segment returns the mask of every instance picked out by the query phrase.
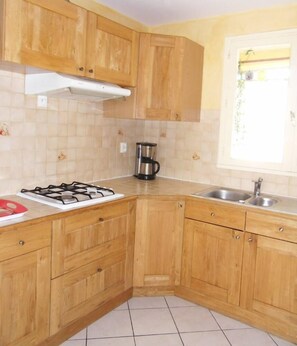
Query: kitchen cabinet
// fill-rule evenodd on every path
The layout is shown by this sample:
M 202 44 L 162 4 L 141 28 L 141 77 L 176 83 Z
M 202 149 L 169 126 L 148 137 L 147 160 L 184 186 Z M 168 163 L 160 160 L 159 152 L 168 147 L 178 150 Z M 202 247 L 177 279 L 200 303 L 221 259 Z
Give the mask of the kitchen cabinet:
M 278 215 L 266 215 L 261 213 L 247 212 L 247 233 L 245 234 L 241 299 L 241 307 L 258 315 L 266 318 L 266 324 L 268 329 L 276 326 L 279 333 L 294 338 L 297 342 L 297 256 L 296 219 L 283 217 Z M 289 241 L 283 239 L 287 237 Z
M 49 329 L 50 293 L 50 260 L 51 224 L 47 222 L 43 222 L 38 224 L 29 226 L 18 226 L 1 229 L 0 238 L 0 289 L 1 293 L 0 306 L 0 344 L 5 346 L 10 345 L 33 345 L 38 344 L 49 336 Z
M 2 25 L 1 29 L 2 35 L 1 56 L 2 60 L 41 68 L 54 71 L 101 80 L 122 85 L 132 86 L 136 84 L 139 37 L 137 32 L 88 11 L 67 1 L 55 0 L 0 0 L 2 19 Z
M 139 198 L 137 202 L 137 214 L 135 244 L 134 275 L 134 291 L 136 295 L 147 294 L 151 294 L 154 292 L 170 293 L 174 292 L 175 286 L 180 284 L 181 257 L 184 208 L 184 201 L 175 197 L 160 197 L 158 198 Z
M 124 117 L 141 119 L 158 120 L 193 121 L 199 121 L 200 117 L 202 82 L 203 58 L 203 47 L 196 43 L 186 38 L 182 37 L 154 34 L 140 33 L 139 57 L 137 87 L 133 92 L 135 95 L 135 102 L 126 102 L 126 100 L 108 100 L 103 103 L 103 115 L 110 117 Z M 129 112 L 126 108 L 130 108 Z
M 88 23 L 86 56 L 87 76 L 92 78 L 104 80 L 113 83 L 125 86 L 135 86 L 136 82 L 138 61 L 139 33 L 133 30 L 94 13 L 88 12 Z
M 52 336 L 61 329 L 82 318 L 113 298 L 132 288 L 135 217 L 135 201 L 127 201 L 103 206 L 96 207 L 53 221 L 53 241 L 52 282 L 51 325 L 50 332 Z
M 87 11 L 66 1 L 56 0 L 1 0 L 0 4 L 1 8 L 2 21 L 1 32 L 2 37 L 1 52 L 1 58 L 6 61 L 26 65 L 42 68 L 54 71 L 83 76 L 84 74 L 87 15 Z
M 184 227 L 183 252 L 181 285 L 188 288 L 201 295 L 234 305 L 239 305 L 243 243 L 243 232 L 238 230 L 195 220 L 186 219 Z M 199 213 L 194 217 L 199 219 Z

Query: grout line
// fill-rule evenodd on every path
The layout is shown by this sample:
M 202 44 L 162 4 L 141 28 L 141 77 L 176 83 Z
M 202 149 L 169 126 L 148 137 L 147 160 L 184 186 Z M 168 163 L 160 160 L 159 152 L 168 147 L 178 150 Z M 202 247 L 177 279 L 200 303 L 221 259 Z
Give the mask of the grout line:
M 232 346 L 231 342 L 230 341 L 224 331 L 221 327 L 219 323 L 215 317 L 210 309 L 208 309 L 210 313 L 216 322 L 219 327 L 221 331 L 225 337 L 230 346 Z
M 179 330 L 177 326 L 176 322 L 174 318 L 168 303 L 166 299 L 166 297 L 163 297 L 165 301 L 168 308 L 168 310 L 172 318 L 176 328 L 182 344 L 184 346 L 184 343 Z
M 136 346 L 135 334 L 134 329 L 132 318 L 130 309 L 129 300 L 127 302 L 129 317 L 130 317 L 130 321 L 132 330 L 134 345 Z
M 272 337 L 269 333 L 267 333 L 272 340 L 275 344 L 276 345 L 278 346 L 278 344 Z

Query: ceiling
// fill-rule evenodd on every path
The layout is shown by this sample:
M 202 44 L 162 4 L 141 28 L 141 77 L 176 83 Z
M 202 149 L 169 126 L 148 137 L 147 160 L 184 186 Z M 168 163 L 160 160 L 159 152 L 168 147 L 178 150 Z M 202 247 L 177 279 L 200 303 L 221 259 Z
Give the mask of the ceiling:
M 297 0 L 229 0 L 225 1 L 221 0 L 95 0 L 95 1 L 113 9 L 148 26 L 152 26 L 195 19 L 215 16 L 239 12 L 243 12 L 257 9 L 290 4 L 297 4 Z

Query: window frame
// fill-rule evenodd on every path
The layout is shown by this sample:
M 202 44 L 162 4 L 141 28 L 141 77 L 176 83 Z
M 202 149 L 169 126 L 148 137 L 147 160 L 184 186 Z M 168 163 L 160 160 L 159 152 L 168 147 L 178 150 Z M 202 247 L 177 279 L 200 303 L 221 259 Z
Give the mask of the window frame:
M 295 128 L 292 124 L 290 114 L 297 118 L 297 36 L 297 29 L 271 32 L 229 37 L 225 38 L 224 60 L 222 94 L 218 156 L 217 167 L 224 168 L 278 174 L 297 175 L 297 150 L 293 150 L 297 147 L 297 119 L 294 119 L 296 123 Z M 253 161 L 245 161 L 231 158 L 231 147 L 233 118 L 236 90 L 238 67 L 238 54 L 239 50 L 248 49 L 252 47 L 259 46 L 289 45 L 291 49 L 290 62 L 290 69 L 291 75 L 289 80 L 288 95 L 288 104 L 285 121 L 285 132 L 284 155 L 282 163 L 268 163 Z

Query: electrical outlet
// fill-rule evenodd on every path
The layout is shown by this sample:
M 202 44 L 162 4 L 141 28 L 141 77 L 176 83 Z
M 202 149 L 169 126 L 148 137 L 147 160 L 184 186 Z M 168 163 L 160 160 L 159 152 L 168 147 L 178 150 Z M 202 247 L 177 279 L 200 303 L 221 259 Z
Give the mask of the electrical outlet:
M 37 98 L 37 107 L 42 108 L 47 108 L 47 96 L 42 95 L 38 95 Z
M 127 152 L 127 143 L 125 142 L 121 142 L 120 145 L 120 153 L 124 153 Z

